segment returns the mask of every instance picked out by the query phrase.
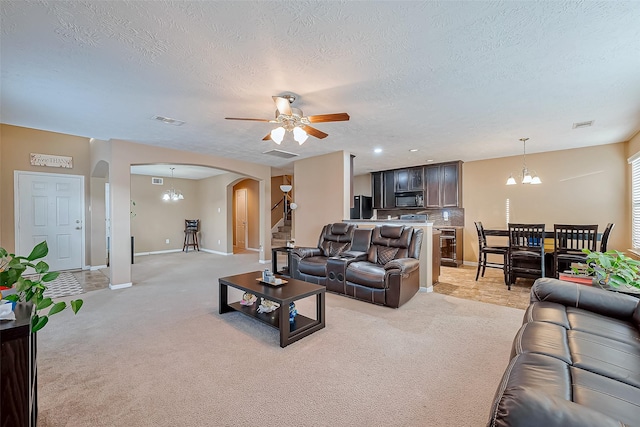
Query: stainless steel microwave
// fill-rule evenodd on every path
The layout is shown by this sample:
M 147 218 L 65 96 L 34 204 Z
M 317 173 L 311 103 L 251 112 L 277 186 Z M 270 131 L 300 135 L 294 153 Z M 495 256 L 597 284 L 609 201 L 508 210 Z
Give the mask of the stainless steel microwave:
M 423 207 L 423 196 L 418 194 L 397 194 L 395 198 L 396 200 L 396 207 Z

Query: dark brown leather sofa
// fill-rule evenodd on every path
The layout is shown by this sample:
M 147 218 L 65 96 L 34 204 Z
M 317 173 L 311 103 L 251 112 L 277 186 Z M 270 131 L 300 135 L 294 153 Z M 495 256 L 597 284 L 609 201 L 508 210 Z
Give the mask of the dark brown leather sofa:
M 373 229 L 357 229 L 353 231 L 351 244 L 339 253 L 319 249 L 330 224 L 323 228 L 318 248 L 297 248 L 291 253 L 290 270 L 293 278 L 325 285 L 327 290 L 369 302 L 396 308 L 410 300 L 419 291 L 419 257 L 424 230 L 402 225 L 395 226 L 387 225 L 378 226 Z
M 627 295 L 555 279 L 545 278 L 536 280 L 531 291 L 531 303 L 525 313 L 524 322 L 514 341 L 510 361 L 496 393 L 487 426 L 599 427 L 612 426 L 640 426 L 640 299 Z
M 334 257 L 350 249 L 356 225 L 344 223 L 334 223 L 325 225 L 320 234 L 317 247 L 313 248 L 309 247 L 302 247 L 294 249 L 291 254 L 290 260 L 291 264 L 290 269 L 293 278 L 321 285 L 326 285 L 325 281 L 327 276 L 327 262 L 330 257 Z

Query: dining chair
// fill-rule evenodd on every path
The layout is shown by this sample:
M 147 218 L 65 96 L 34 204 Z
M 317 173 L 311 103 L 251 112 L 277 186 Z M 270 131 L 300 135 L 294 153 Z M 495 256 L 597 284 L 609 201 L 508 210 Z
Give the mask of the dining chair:
M 564 269 L 569 268 L 572 263 L 585 263 L 587 255 L 581 251 L 584 249 L 588 249 L 592 251 L 597 251 L 597 233 L 598 225 L 554 224 L 554 274 L 557 279 L 561 271 L 560 266 Z
M 505 284 L 507 281 L 506 266 L 508 265 L 507 260 L 508 246 L 488 246 L 482 222 L 474 222 L 477 231 L 479 251 L 478 254 L 478 265 L 475 279 L 477 282 L 482 268 L 482 276 L 483 278 L 487 267 L 492 268 L 498 268 L 503 270 Z M 503 259 L 502 263 L 488 261 L 488 255 L 500 255 Z
M 545 224 L 534 224 L 508 223 L 509 241 L 507 277 L 507 286 L 510 291 L 511 285 L 515 283 L 517 277 L 523 277 L 536 278 L 545 277 L 545 259 L 544 252 Z
M 615 225 L 614 223 L 608 223 L 606 227 L 604 232 L 603 232 L 600 244 L 600 252 L 604 252 L 603 253 L 607 251 L 608 240 L 611 232 Z

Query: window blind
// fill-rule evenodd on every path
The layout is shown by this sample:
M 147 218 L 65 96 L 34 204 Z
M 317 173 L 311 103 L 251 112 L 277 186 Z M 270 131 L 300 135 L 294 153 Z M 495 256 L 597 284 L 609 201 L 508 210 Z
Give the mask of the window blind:
M 640 157 L 637 157 L 631 161 L 632 169 L 632 244 L 634 249 L 640 249 Z

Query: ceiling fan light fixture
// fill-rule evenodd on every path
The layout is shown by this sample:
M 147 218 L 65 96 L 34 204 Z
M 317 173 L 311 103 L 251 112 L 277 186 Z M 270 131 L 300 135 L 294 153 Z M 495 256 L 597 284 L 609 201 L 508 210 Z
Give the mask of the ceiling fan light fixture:
M 532 181 L 532 177 L 531 175 L 526 168 L 524 170 L 523 168 L 523 173 L 522 184 L 530 184 Z
M 308 139 L 308 135 L 303 129 L 299 127 L 295 127 L 293 130 L 294 139 L 301 145 Z
M 540 178 L 534 173 L 533 177 L 532 178 L 531 184 L 534 185 L 541 184 L 542 182 Z
M 511 174 L 508 179 L 506 183 L 506 185 L 516 185 L 516 181 L 512 174 Z
M 278 127 L 274 129 L 270 132 L 271 138 L 276 144 L 280 144 L 283 140 L 285 133 L 286 132 L 284 127 Z

